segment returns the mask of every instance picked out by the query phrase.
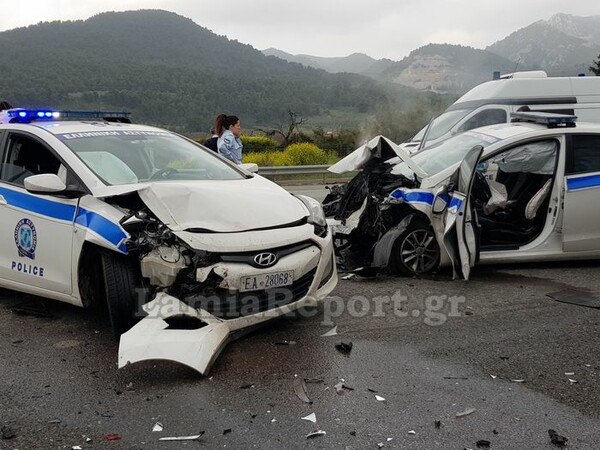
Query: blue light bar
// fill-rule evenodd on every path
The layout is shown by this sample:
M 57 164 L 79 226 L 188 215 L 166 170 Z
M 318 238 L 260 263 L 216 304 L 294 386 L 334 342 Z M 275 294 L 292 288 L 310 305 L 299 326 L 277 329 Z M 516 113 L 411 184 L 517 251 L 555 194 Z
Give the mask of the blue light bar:
M 129 117 L 132 113 L 123 111 L 100 111 L 68 110 L 61 111 L 46 109 L 31 109 L 16 108 L 0 111 L 0 123 L 29 123 L 33 121 L 44 121 L 60 119 L 98 119 L 106 121 L 130 123 Z
M 522 121 L 523 122 L 529 122 L 547 125 L 548 128 L 554 128 L 560 126 L 571 127 L 575 127 L 576 125 L 577 116 L 573 115 L 561 114 L 547 112 L 533 111 L 529 111 L 527 112 L 514 112 L 510 114 L 511 118 L 511 121 L 516 122 Z

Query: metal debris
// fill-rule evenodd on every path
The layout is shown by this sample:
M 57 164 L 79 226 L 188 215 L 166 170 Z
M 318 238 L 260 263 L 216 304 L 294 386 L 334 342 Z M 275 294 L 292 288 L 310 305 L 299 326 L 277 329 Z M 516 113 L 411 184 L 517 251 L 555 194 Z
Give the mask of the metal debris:
M 326 337 L 333 336 L 338 334 L 337 330 L 337 326 L 334 326 L 332 329 L 325 333 L 320 336 L 322 337 Z
M 475 412 L 476 410 L 476 408 L 468 408 L 463 411 L 459 412 L 456 413 L 456 417 L 463 417 L 471 414 Z
M 159 438 L 159 441 L 191 441 L 198 440 L 205 432 L 203 431 L 196 435 L 184 436 L 169 437 L 165 437 Z
M 376 400 L 382 402 L 386 401 L 387 400 L 383 397 L 378 395 L 375 395 Z
M 152 432 L 161 432 L 163 431 L 163 427 L 162 423 L 158 422 L 156 423 L 155 423 L 152 429 Z
M 548 433 L 552 444 L 561 447 L 565 447 L 568 440 L 566 437 L 559 434 L 554 430 L 549 428 Z
M 326 435 L 326 432 L 322 430 L 318 430 L 308 434 L 306 437 L 308 439 L 314 439 L 314 438 Z
M 345 390 L 349 390 L 352 391 L 355 389 L 347 385 L 342 381 L 341 381 L 335 385 L 334 388 L 336 389 L 336 393 L 339 395 L 340 395 L 344 394 Z
M 301 420 L 305 420 L 309 421 L 313 423 L 316 423 L 317 419 L 316 420 L 316 415 L 314 412 L 306 416 L 301 418 Z
M 306 403 L 312 403 L 308 396 L 306 385 L 303 379 L 299 378 L 295 378 L 293 383 L 294 387 L 295 394 L 297 395 L 299 399 Z

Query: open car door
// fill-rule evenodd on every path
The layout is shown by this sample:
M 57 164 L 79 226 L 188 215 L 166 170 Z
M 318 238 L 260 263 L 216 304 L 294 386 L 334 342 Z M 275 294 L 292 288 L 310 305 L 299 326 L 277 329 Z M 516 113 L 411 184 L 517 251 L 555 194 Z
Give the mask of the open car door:
M 443 244 L 452 261 L 454 273 L 454 279 L 461 275 L 466 281 L 470 274 L 470 269 L 476 262 L 479 249 L 477 223 L 477 217 L 471 206 L 470 195 L 478 163 L 483 151 L 483 146 L 474 146 L 467 154 L 461 163 L 455 175 L 457 182 L 456 189 L 450 194 L 451 198 L 447 207 L 444 234 Z

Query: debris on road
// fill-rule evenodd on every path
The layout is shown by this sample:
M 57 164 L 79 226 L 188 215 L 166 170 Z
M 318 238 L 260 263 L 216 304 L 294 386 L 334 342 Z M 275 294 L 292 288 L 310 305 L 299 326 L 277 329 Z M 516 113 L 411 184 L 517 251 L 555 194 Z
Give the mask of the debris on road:
M 568 377 L 568 381 L 572 384 L 577 383 L 577 380 L 569 378 Z
M 383 397 L 378 395 L 375 395 L 376 400 L 382 402 L 386 401 L 387 400 Z
M 410 430 L 409 429 L 408 434 L 412 435 L 416 435 L 416 431 L 414 430 Z
M 513 379 L 510 381 L 517 383 L 524 383 L 525 381 L 525 379 Z
M 105 440 L 108 441 L 117 441 L 122 439 L 122 437 L 121 436 L 117 434 L 112 434 L 110 433 L 105 435 Z
M 155 423 L 152 429 L 152 432 L 161 432 L 163 431 L 163 427 L 162 423 L 158 422 L 156 423 Z
M 559 434 L 554 430 L 549 428 L 548 433 L 552 444 L 561 447 L 565 447 L 568 440 L 566 437 Z
M 477 448 L 484 449 L 489 449 L 491 445 L 491 442 L 488 440 L 478 440 L 476 443 Z
M 305 420 L 309 421 L 313 423 L 316 423 L 316 415 L 314 412 L 306 416 L 301 418 L 301 420 Z
M 475 412 L 476 410 L 476 408 L 468 408 L 460 412 L 457 412 L 456 415 L 457 418 L 466 416 L 471 414 Z
M 312 403 L 308 396 L 306 385 L 304 381 L 304 379 L 299 378 L 295 378 L 293 384 L 295 393 L 299 399 L 306 403 Z
M 356 277 L 356 274 L 352 273 L 349 274 L 341 277 L 342 280 L 348 280 L 352 279 Z
M 82 450 L 82 447 L 78 445 L 74 446 L 73 447 L 72 445 L 71 450 Z
M 158 439 L 160 441 L 191 441 L 198 440 L 205 432 L 203 431 L 196 435 L 184 436 L 167 437 L 163 437 Z
M 48 308 L 46 304 L 42 302 L 38 302 L 34 303 L 29 302 L 27 303 L 21 303 L 13 306 L 11 309 L 13 313 L 23 316 L 29 316 L 41 318 L 54 318 L 53 314 L 49 312 Z
M 320 378 L 304 378 L 305 383 L 323 383 L 324 381 L 324 379 Z
M 281 340 L 283 341 L 278 341 L 274 343 L 274 345 L 285 346 L 295 345 L 296 343 L 296 341 Z
M 334 326 L 332 329 L 325 333 L 320 336 L 322 337 L 326 337 L 333 336 L 338 334 L 337 330 L 337 326 Z
M 253 384 L 245 384 L 240 386 L 240 389 L 246 389 L 253 388 L 256 386 Z
M 307 439 L 314 439 L 314 438 L 326 435 L 326 432 L 322 430 L 319 430 L 312 432 L 307 435 L 306 436 Z
M 341 381 L 335 385 L 334 388 L 336 389 L 336 393 L 339 395 L 340 395 L 344 394 L 345 390 L 353 391 L 355 389 L 347 385 L 342 381 Z
M 224 429 L 222 434 L 225 435 L 229 434 L 233 431 L 232 430 L 231 428 L 227 429 Z
M 7 440 L 12 439 L 16 437 L 16 434 L 12 428 L 6 425 L 1 427 L 0 431 L 1 437 L 3 440 Z
M 353 347 L 353 346 L 352 342 L 348 341 L 341 341 L 341 342 L 335 345 L 335 347 L 340 353 L 348 355 L 351 351 Z
M 436 420 L 434 423 L 435 428 L 438 429 L 442 429 L 440 428 L 444 425 L 443 424 L 440 420 Z

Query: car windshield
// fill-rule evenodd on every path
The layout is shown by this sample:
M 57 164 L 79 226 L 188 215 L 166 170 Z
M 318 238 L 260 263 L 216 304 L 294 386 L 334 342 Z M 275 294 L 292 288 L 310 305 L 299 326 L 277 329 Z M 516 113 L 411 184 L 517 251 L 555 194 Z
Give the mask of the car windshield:
M 133 184 L 146 181 L 175 180 L 189 181 L 194 180 L 227 180 L 242 179 L 246 176 L 230 164 L 222 160 L 213 152 L 170 132 L 161 130 L 118 130 L 114 131 L 98 131 L 61 134 L 56 136 L 67 146 L 104 182 L 109 185 Z
M 415 154 L 411 156 L 411 159 L 430 176 L 435 174 L 463 160 L 471 148 L 478 145 L 485 147 L 498 141 L 499 139 L 486 134 L 474 131 L 469 131 L 443 141 L 429 148 Z M 403 163 L 393 168 L 392 173 L 397 174 L 405 174 L 410 173 L 410 169 Z

